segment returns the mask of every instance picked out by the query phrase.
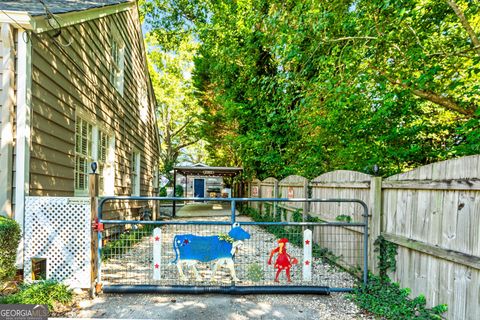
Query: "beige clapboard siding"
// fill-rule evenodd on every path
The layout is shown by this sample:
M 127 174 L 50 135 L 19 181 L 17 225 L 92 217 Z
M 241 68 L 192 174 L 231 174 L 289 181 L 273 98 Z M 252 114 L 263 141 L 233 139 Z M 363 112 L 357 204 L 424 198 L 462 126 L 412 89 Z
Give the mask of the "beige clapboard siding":
M 82 108 L 96 115 L 98 123 L 115 136 L 115 194 L 127 195 L 131 193 L 129 182 L 131 153 L 135 149 L 141 151 L 141 194 L 150 193 L 152 188 L 150 181 L 158 158 L 158 144 L 153 111 L 149 110 L 148 123 L 144 123 L 139 119 L 137 83 L 142 80 L 149 91 L 143 47 L 139 41 L 143 41 L 139 31 L 136 8 L 128 11 L 64 28 L 60 38 L 61 43 L 68 43 L 73 39 L 72 45 L 62 48 L 79 66 L 72 63 L 53 43 L 47 34 L 40 34 L 40 40 L 33 43 L 33 100 L 32 139 L 35 151 L 31 171 L 32 178 L 31 193 L 42 193 L 47 187 L 46 182 L 50 182 L 46 177 L 58 178 L 63 181 L 54 188 L 47 189 L 49 193 L 65 193 L 68 189 L 73 195 L 75 108 Z M 123 98 L 110 83 L 110 32 L 112 23 L 116 25 L 126 44 L 126 60 Z M 53 132 L 61 132 L 60 146 L 55 154 L 50 157 L 46 156 L 51 149 L 53 143 L 58 143 L 59 137 Z M 38 172 L 41 168 L 49 168 L 41 174 Z M 54 130 L 44 128 L 50 125 Z
M 369 220 L 369 267 L 375 272 L 376 253 L 373 252 L 373 241 L 382 233 L 388 241 L 398 244 L 397 270 L 390 275 L 394 281 L 399 282 L 401 287 L 410 288 L 412 297 L 424 294 L 430 307 L 439 304 L 448 304 L 447 319 L 477 319 L 480 312 L 480 292 L 479 287 L 480 273 L 480 154 L 427 165 L 411 171 L 383 179 L 352 171 L 335 171 L 324 174 L 310 181 L 313 198 L 354 198 L 363 200 L 368 205 L 371 216 Z M 351 214 L 357 222 L 361 217 L 361 209 L 347 204 L 326 204 L 311 204 L 309 213 L 326 221 L 333 221 L 338 214 Z M 359 241 L 350 243 L 333 245 L 332 236 L 315 230 L 314 241 L 337 254 L 358 248 L 361 243 L 361 233 L 350 228 L 343 228 L 341 232 Z M 276 183 L 299 188 L 295 181 L 301 178 L 291 176 L 278 183 L 276 179 L 270 178 L 263 181 L 255 180 L 250 184 L 250 191 L 254 185 L 260 188 L 259 197 L 271 197 Z M 354 266 L 358 262 L 344 259 L 340 262 L 348 266 Z

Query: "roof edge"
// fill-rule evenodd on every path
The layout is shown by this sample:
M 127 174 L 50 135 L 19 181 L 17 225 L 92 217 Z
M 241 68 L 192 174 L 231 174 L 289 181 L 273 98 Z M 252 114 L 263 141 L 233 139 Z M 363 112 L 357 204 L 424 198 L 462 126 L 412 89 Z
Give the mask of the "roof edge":
M 66 27 L 77 24 L 115 14 L 132 9 L 136 4 L 135 0 L 126 2 L 100 7 L 77 11 L 55 14 L 55 16 L 62 27 Z M 0 13 L 0 23 L 9 23 L 16 28 L 20 27 L 27 30 L 31 30 L 36 33 L 42 33 L 53 29 L 48 22 L 45 15 L 37 15 L 33 16 L 25 11 L 2 11 Z
M 32 28 L 32 23 L 30 15 L 25 11 L 17 11 L 1 10 L 0 13 L 0 23 L 6 23 L 11 24 L 14 28 L 18 28 L 20 27 L 27 30 L 31 30 Z

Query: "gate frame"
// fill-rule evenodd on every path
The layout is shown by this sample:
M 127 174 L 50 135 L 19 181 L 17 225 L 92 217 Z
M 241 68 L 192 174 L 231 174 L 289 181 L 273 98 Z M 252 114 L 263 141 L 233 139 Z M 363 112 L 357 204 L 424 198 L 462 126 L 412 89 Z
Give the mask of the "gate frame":
M 158 197 L 124 196 L 108 196 L 101 198 L 98 204 L 98 225 L 113 224 L 125 225 L 130 224 L 155 225 L 233 225 L 236 221 L 236 204 L 240 202 L 295 202 L 310 203 L 314 202 L 327 203 L 358 203 L 363 207 L 364 223 L 334 222 L 321 223 L 301 222 L 239 222 L 240 225 L 263 225 L 312 227 L 322 225 L 345 227 L 363 227 L 363 285 L 366 286 L 368 281 L 368 246 L 369 228 L 368 221 L 369 217 L 368 207 L 364 201 L 357 199 L 344 199 L 340 198 L 332 199 L 302 198 L 223 198 L 219 200 L 231 203 L 231 222 L 213 221 L 152 221 L 130 220 L 106 220 L 102 218 L 104 204 L 110 201 L 185 201 L 201 202 L 220 201 L 216 198 Z M 235 294 L 329 294 L 333 292 L 352 292 L 354 288 L 332 288 L 323 286 L 238 286 L 234 284 L 230 286 L 203 286 L 181 285 L 170 286 L 154 285 L 111 285 L 103 286 L 101 282 L 102 244 L 102 236 L 103 228 L 97 228 L 97 255 L 96 260 L 97 266 L 96 285 L 102 287 L 104 293 L 126 293 L 197 294 L 212 293 Z

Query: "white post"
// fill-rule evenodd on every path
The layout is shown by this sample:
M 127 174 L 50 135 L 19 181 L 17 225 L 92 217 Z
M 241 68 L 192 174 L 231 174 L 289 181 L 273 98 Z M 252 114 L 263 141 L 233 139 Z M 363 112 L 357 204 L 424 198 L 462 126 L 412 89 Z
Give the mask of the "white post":
M 312 245 L 313 247 L 312 238 L 312 232 L 309 228 L 304 231 L 303 244 L 303 260 L 302 269 L 303 281 L 311 281 L 312 279 Z
M 23 231 L 25 208 L 25 198 L 29 195 L 30 173 L 31 121 L 31 82 L 32 78 L 31 71 L 31 43 L 25 30 L 17 29 L 17 80 L 16 78 L 17 92 L 16 125 L 16 147 L 15 172 L 16 176 L 15 185 L 15 219 L 19 223 Z M 23 240 L 19 247 L 20 252 L 17 256 L 17 265 L 23 266 Z
M 161 278 L 161 252 L 162 236 L 161 229 L 159 228 L 155 228 L 153 232 L 153 279 L 156 280 L 160 280 Z
M 13 113 L 15 102 L 15 46 L 13 36 L 12 27 L 7 22 L 0 25 L 0 35 L 1 39 L 0 54 L 0 68 L 2 69 L 1 82 L 0 111 L 0 205 L 0 215 L 7 216 L 14 218 L 12 210 L 12 188 L 13 148 L 13 130 Z M 23 221 L 17 221 L 20 225 L 23 231 Z

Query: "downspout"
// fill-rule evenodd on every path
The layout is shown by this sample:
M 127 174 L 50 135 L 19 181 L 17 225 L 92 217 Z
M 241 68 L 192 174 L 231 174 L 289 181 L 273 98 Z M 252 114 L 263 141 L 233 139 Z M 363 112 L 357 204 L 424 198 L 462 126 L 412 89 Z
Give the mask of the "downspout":
M 25 202 L 26 198 L 29 194 L 30 174 L 30 159 L 31 137 L 31 90 L 32 84 L 31 45 L 31 41 L 26 30 L 18 29 L 17 32 L 17 96 L 16 121 L 16 162 L 15 199 L 15 218 L 23 230 L 25 214 Z M 21 254 L 17 254 L 17 265 L 23 266 L 23 247 Z

